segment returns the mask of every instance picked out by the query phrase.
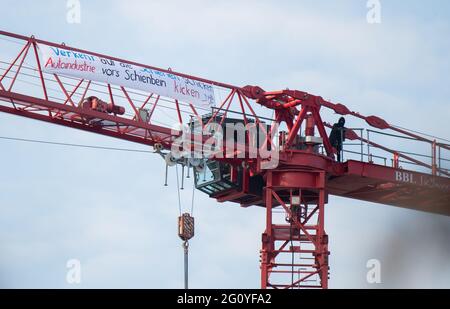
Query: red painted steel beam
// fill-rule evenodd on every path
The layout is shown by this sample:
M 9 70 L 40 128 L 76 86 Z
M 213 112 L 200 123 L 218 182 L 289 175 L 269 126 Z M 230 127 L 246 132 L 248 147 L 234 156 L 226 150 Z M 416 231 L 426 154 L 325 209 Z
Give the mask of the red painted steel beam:
M 114 116 L 89 109 L 60 104 L 52 101 L 46 100 L 41 99 L 17 93 L 0 90 L 0 98 L 8 99 L 6 101 L 14 101 L 17 103 L 23 102 L 54 110 L 62 110 L 68 112 L 70 112 L 86 117 L 98 118 L 104 120 L 108 120 L 112 122 L 116 122 L 121 124 L 135 127 L 154 132 L 163 134 L 169 136 L 177 136 L 172 133 L 171 129 L 151 124 L 140 122 L 117 116 Z
M 63 126 L 81 130 L 93 133 L 99 134 L 132 142 L 146 145 L 153 146 L 156 142 L 164 144 L 162 146 L 170 147 L 169 143 L 162 141 L 157 141 L 149 139 L 144 139 L 140 137 L 133 135 L 121 134 L 115 131 L 108 130 L 104 129 L 87 126 L 80 123 L 72 122 L 65 120 L 57 118 L 52 118 L 48 116 L 27 111 L 23 111 L 1 105 L 0 106 L 0 112 L 8 113 L 13 115 L 20 116 L 49 123 Z

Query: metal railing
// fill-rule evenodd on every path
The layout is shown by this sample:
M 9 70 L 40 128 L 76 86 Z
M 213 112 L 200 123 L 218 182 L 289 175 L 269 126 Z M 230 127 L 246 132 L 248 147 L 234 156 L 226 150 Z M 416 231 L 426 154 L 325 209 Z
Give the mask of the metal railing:
M 450 168 L 450 159 L 443 156 L 444 151 L 448 151 L 450 144 L 440 143 L 435 140 L 431 142 L 417 139 L 407 136 L 403 136 L 370 129 L 358 128 L 344 128 L 358 133 L 358 142 L 342 142 L 341 160 L 345 162 L 344 154 L 358 156 L 358 159 L 362 162 L 375 163 L 375 159 L 382 160 L 382 165 L 387 166 L 389 162 L 391 167 L 401 168 L 400 164 L 406 164 L 418 167 L 427 168 L 433 175 L 449 177 Z M 416 142 L 426 143 L 430 145 L 430 154 L 426 154 L 410 151 L 394 149 L 389 149 L 385 147 L 379 148 L 377 144 L 373 142 L 374 138 L 376 134 L 387 136 L 393 138 L 399 138 Z M 391 156 L 377 154 L 375 150 L 382 152 L 389 153 Z M 319 153 L 324 154 L 324 148 L 321 144 Z M 348 147 L 356 147 L 357 145 L 358 149 L 348 149 Z M 429 162 L 419 161 L 418 157 Z M 449 163 L 447 167 L 444 163 Z

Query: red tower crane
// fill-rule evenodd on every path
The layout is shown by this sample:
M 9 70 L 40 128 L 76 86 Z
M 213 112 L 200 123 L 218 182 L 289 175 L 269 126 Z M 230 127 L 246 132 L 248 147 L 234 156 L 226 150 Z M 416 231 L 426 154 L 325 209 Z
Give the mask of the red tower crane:
M 177 164 L 194 168 L 196 187 L 220 202 L 234 202 L 244 207 L 263 206 L 266 212 L 266 228 L 262 235 L 262 247 L 260 253 L 262 288 L 327 288 L 329 276 L 328 236 L 324 228 L 325 208 L 329 195 L 333 195 L 450 216 L 450 172 L 445 166 L 450 145 L 393 125 L 376 116 L 366 116 L 312 94 L 296 90 L 266 91 L 256 86 L 240 87 L 150 66 L 31 37 L 0 31 L 0 41 L 3 46 L 0 50 L 0 112 L 7 113 L 151 146 L 165 157 L 168 165 Z M 203 129 L 213 122 L 222 127 L 229 123 L 256 128 L 261 132 L 255 155 L 250 148 L 252 138 L 247 130 L 242 142 L 234 148 L 225 147 L 206 158 L 189 159 L 185 156 L 175 157 L 171 151 L 183 133 L 183 128 L 175 130 L 164 119 L 186 125 L 202 143 L 215 134 L 214 130 L 205 133 Z M 356 157 L 342 162 L 335 161 L 335 150 L 331 144 L 326 129 L 332 126 L 321 119 L 327 110 L 355 119 L 363 120 L 371 129 L 366 129 L 367 137 L 363 137 L 363 129 L 345 128 L 345 135 L 360 151 L 348 152 Z M 402 151 L 393 146 L 386 146 L 369 138 L 369 134 L 380 134 L 424 145 L 432 151 L 429 156 Z M 55 58 L 44 58 L 44 49 L 55 51 Z M 196 145 L 194 141 L 189 147 L 189 155 L 194 152 Z M 171 91 L 154 91 L 145 89 L 161 89 L 171 86 Z M 262 149 L 271 150 L 269 156 L 261 156 Z M 267 167 L 276 155 L 276 165 Z M 107 71 L 108 66 L 117 66 L 117 70 Z M 275 219 L 281 211 L 284 221 Z M 117 82 L 119 77 L 124 79 L 124 85 Z

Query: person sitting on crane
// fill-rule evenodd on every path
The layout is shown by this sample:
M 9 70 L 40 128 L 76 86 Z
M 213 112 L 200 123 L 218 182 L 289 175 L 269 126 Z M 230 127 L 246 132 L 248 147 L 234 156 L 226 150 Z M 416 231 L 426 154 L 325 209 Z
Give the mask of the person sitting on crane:
M 333 125 L 329 138 L 329 140 L 332 146 L 336 149 L 337 153 L 337 161 L 341 163 L 341 156 L 343 141 L 345 141 L 345 130 L 346 130 L 344 126 L 345 124 L 345 118 L 341 117 L 338 122 Z
M 125 108 L 121 106 L 115 105 L 111 103 L 107 103 L 98 98 L 94 96 L 89 96 L 91 97 L 86 98 L 82 105 L 83 108 L 87 108 L 100 112 L 104 113 L 108 113 L 118 115 L 123 115 L 125 112 Z
M 91 96 L 87 98 L 86 98 L 82 106 L 84 108 L 88 108 L 97 111 L 105 113 L 107 113 L 107 103 L 104 102 L 97 97 L 95 96 Z

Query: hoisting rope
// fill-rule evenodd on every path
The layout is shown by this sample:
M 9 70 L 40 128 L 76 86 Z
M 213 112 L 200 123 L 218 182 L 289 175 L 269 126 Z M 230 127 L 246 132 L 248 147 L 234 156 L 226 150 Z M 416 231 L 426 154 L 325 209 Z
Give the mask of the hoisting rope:
M 178 164 L 176 164 L 176 174 L 177 188 L 178 204 L 180 217 L 182 214 L 181 197 L 180 192 L 179 180 L 178 169 Z
M 190 288 L 188 286 L 188 256 L 189 242 L 190 241 L 186 240 L 183 242 L 184 256 L 184 288 L 186 289 Z
M 191 216 L 193 216 L 194 212 L 194 204 L 195 188 L 195 182 L 193 182 L 192 191 L 191 206 Z
M 193 185 L 192 198 L 191 205 L 191 209 L 190 213 L 182 213 L 182 209 L 180 188 L 178 170 L 178 163 L 176 167 L 177 191 L 179 211 L 180 215 L 178 219 L 178 235 L 183 241 L 182 245 L 184 253 L 184 288 L 188 290 L 188 275 L 189 265 L 188 261 L 189 245 L 189 241 L 194 235 L 194 219 L 192 215 L 194 208 L 194 199 L 195 185 Z

